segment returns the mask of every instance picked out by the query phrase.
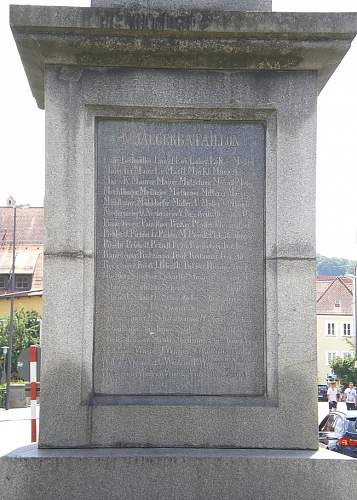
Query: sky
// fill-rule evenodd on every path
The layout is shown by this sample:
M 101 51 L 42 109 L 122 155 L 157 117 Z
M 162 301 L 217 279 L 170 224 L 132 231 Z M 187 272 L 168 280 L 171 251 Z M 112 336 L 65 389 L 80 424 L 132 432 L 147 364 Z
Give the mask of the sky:
M 317 252 L 325 255 L 357 259 L 357 77 L 357 42 L 353 42 L 351 49 L 321 93 L 318 102 L 317 165 Z M 1 145 L 0 205 L 4 205 L 7 197 L 12 194 L 18 204 L 29 203 L 33 206 L 42 206 L 44 199 L 44 111 L 38 109 L 31 93 L 8 23 L 8 9 L 10 4 L 89 6 L 91 0 L 14 0 L 10 2 L 6 0 L 0 0 L 0 41 L 4 58 L 2 75 L 0 81 L 0 91 L 2 96 Z M 357 12 L 357 0 L 273 0 L 273 11 L 318 12 Z

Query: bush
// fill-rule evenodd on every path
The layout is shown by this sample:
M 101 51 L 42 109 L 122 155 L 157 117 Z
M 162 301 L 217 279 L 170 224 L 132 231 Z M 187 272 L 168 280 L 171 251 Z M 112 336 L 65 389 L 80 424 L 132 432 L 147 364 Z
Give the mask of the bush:
M 28 311 L 23 308 L 18 308 L 14 314 L 14 331 L 12 357 L 12 372 L 14 379 L 19 378 L 17 372 L 17 360 L 21 351 L 32 345 L 39 345 L 40 325 L 40 315 L 35 311 Z M 5 321 L 0 322 L 0 347 L 4 346 L 8 346 L 9 340 L 9 335 L 10 317 L 6 316 Z
M 354 386 L 357 386 L 357 369 L 354 367 L 355 363 L 355 357 L 351 356 L 343 359 L 344 358 L 336 357 L 330 364 L 331 368 L 338 378 L 344 387 L 348 386 L 349 382 L 353 382 Z

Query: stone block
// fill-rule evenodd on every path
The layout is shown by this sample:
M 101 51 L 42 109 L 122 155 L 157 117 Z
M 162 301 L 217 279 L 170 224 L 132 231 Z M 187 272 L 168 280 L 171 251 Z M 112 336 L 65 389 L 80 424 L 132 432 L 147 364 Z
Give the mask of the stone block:
M 135 8 L 86 8 L 27 6 L 10 6 L 10 22 L 32 91 L 39 107 L 44 108 L 44 91 L 45 69 L 52 65 L 69 65 L 77 69 L 87 67 L 114 67 L 190 69 L 264 72 L 269 71 L 316 71 L 318 78 L 318 89 L 321 90 L 348 50 L 356 31 L 357 13 L 311 13 L 236 12 L 203 8 L 182 10 Z
M 240 500 L 273 499 L 310 500 L 321 498 L 329 500 L 348 500 L 357 488 L 357 460 L 322 449 L 316 452 L 276 450 L 220 450 L 160 449 L 142 450 L 138 449 L 116 450 L 38 450 L 33 447 L 27 447 L 13 452 L 0 458 L 0 478 L 4 500 L 11 500 L 41 498 L 48 500 L 98 500 L 155 500 L 159 499 L 176 500 L 214 500 L 218 498 Z M 348 487 L 344 478 L 348 478 Z
M 262 396 L 265 391 L 264 350 L 264 253 L 265 127 L 260 123 L 158 122 L 149 123 L 106 119 L 97 121 L 96 256 L 96 302 L 94 378 L 96 394 L 147 395 L 165 394 Z
M 46 239 L 46 317 L 43 331 L 44 353 L 42 372 L 42 420 L 39 446 L 196 446 L 316 448 L 317 444 L 316 429 L 316 410 L 305 401 L 315 402 L 314 287 L 314 214 L 308 208 L 314 204 L 314 141 L 317 80 L 314 72 L 270 72 L 258 74 L 220 71 L 210 72 L 169 70 L 87 69 L 79 71 L 66 67 L 48 67 L 46 75 L 46 110 L 50 130 L 47 139 L 47 223 L 50 229 Z M 100 151 L 95 143 L 101 119 L 110 127 L 103 137 L 113 137 L 110 123 L 151 123 L 164 124 L 206 123 L 210 131 L 218 122 L 229 128 L 240 123 L 262 123 L 265 131 L 266 159 L 265 169 L 259 177 L 264 184 L 250 202 L 252 207 L 261 207 L 260 217 L 268 222 L 254 245 L 267 260 L 263 268 L 264 284 L 250 273 L 239 276 L 240 284 L 250 282 L 249 299 L 254 306 L 254 295 L 261 297 L 265 286 L 265 300 L 259 302 L 263 312 L 247 306 L 251 321 L 265 321 L 250 338 L 251 346 L 247 355 L 257 369 L 251 380 L 257 385 L 250 394 L 239 394 L 239 367 L 237 373 L 235 391 L 223 393 L 222 385 L 198 391 L 175 394 L 171 390 L 159 390 L 169 381 L 157 379 L 155 392 L 147 394 L 137 373 L 141 367 L 145 376 L 147 363 L 138 363 L 130 378 L 122 379 L 111 363 L 122 344 L 110 346 L 112 332 L 117 332 L 116 306 L 130 308 L 131 304 L 125 298 L 130 282 L 126 282 L 118 295 L 108 288 L 113 272 L 101 281 L 100 262 L 94 263 L 95 240 L 100 212 L 95 215 L 95 187 L 101 176 L 95 170 L 105 165 L 95 161 Z M 118 156 L 118 150 L 110 154 L 110 149 L 103 151 L 103 160 Z M 294 424 L 300 429 L 299 437 L 289 434 Z M 248 423 L 256 421 L 256 432 L 251 436 Z M 64 381 L 72 390 L 66 395 L 61 395 Z M 256 259 L 255 252 L 247 252 L 246 259 Z M 303 414 L 304 426 L 296 411 L 297 406 Z M 65 318 L 59 323 L 49 319 L 62 317 L 65 310 Z M 97 280 L 96 289 L 99 295 L 95 300 L 93 285 Z M 213 363 L 215 354 L 211 349 L 209 362 Z M 298 396 L 290 388 L 299 386 Z M 259 139 L 254 146 L 259 150 Z
M 12 6 L 11 25 L 36 101 L 46 108 L 46 182 L 45 310 L 41 388 L 40 450 L 22 450 L 1 459 L 0 478 L 14 499 L 23 491 L 49 498 L 266 498 L 345 498 L 346 486 L 341 477 L 355 477 L 356 461 L 316 450 L 318 446 L 316 394 L 314 177 L 317 95 L 347 51 L 357 29 L 357 14 L 283 14 L 268 12 L 237 12 L 242 8 L 271 9 L 271 2 L 195 1 L 92 1 L 93 9 Z M 177 195 L 175 190 L 159 189 L 178 181 L 185 185 Z M 160 232 L 144 233 L 155 222 L 161 224 Z M 227 170 L 214 172 L 211 166 L 218 160 Z M 200 181 L 199 191 L 189 190 L 188 183 Z M 184 166 L 181 175 L 171 169 L 176 165 Z M 155 193 L 143 188 L 154 181 Z M 210 172 L 208 186 L 202 166 Z M 214 232 L 205 239 L 201 234 L 208 229 Z M 13 479 L 14 466 L 22 481 Z M 174 228 L 164 233 L 165 223 Z M 189 274 L 181 271 L 190 264 Z
M 223 11 L 272 11 L 272 0 L 91 0 L 91 7 L 117 7 L 119 6 L 129 8 L 136 7 L 153 8 L 178 9 L 209 9 Z
M 25 384 L 10 384 L 9 401 L 9 408 L 21 408 L 26 407 L 25 386 Z

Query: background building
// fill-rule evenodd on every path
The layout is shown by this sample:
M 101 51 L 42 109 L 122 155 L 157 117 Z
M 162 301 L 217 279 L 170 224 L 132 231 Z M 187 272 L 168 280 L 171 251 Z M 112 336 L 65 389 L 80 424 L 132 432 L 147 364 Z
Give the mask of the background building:
M 329 363 L 338 356 L 342 358 L 349 356 L 354 356 L 355 350 L 355 334 L 353 326 L 353 294 L 352 292 L 353 282 L 352 278 L 331 276 L 321 276 L 317 278 L 316 286 L 317 296 L 317 343 L 318 365 L 318 383 L 325 383 L 328 376 L 332 375 Z
M 43 263 L 44 207 L 25 207 L 16 209 L 16 234 L 15 283 L 15 292 L 24 292 L 22 296 L 15 298 L 15 310 L 21 306 L 28 310 L 35 310 L 42 316 Z M 14 200 L 10 196 L 6 201 L 6 206 L 0 207 L 0 318 L 8 315 L 10 310 L 10 302 L 9 298 L 10 288 L 10 280 L 12 265 L 12 254 L 14 219 Z

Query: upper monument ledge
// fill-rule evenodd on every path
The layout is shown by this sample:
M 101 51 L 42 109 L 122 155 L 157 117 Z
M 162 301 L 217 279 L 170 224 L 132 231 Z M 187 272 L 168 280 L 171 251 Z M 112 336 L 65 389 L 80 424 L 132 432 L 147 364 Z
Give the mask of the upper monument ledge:
M 68 65 L 80 67 L 118 67 L 165 68 L 262 71 L 267 70 L 279 71 L 284 70 L 294 71 L 309 70 L 317 71 L 321 90 L 348 50 L 357 30 L 357 13 L 304 13 L 236 12 L 205 8 L 186 10 L 136 7 L 82 8 L 62 7 L 10 6 L 10 23 L 33 94 L 40 108 L 44 108 L 44 69 L 46 65 Z M 222 5 L 230 5 L 228 0 Z M 205 3 L 213 4 L 213 0 Z
M 272 11 L 272 0 L 91 0 L 91 7 L 130 7 L 159 8 L 182 9 L 211 9 L 223 11 Z

